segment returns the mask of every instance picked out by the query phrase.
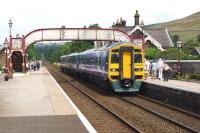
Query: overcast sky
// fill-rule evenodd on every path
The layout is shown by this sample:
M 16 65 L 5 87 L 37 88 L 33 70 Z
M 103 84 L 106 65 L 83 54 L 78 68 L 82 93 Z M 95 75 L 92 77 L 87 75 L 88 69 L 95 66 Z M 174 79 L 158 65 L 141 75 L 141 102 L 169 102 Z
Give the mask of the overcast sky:
M 127 21 L 127 25 L 134 25 L 134 15 L 136 10 L 138 10 L 140 15 L 140 20 L 142 19 L 145 24 L 151 24 L 161 22 L 169 21 L 175 19 L 181 18 L 196 12 L 200 11 L 200 0 L 2 0 L 0 8 L 0 44 L 4 42 L 5 37 L 9 35 L 9 31 L 8 22 L 11 17 L 13 24 L 12 30 L 14 37 L 18 33 L 24 35 L 33 30 L 38 28 L 59 27 L 65 24 L 65 27 L 76 28 L 83 27 L 84 25 L 88 26 L 90 24 L 98 23 L 102 27 L 110 27 L 112 24 L 114 22 L 121 17 Z

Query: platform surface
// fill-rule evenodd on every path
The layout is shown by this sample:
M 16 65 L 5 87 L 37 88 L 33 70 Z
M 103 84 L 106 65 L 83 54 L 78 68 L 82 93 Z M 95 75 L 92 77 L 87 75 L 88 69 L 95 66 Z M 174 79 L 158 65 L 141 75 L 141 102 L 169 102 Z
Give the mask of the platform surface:
M 47 68 L 41 68 L 40 71 L 35 71 L 29 72 L 24 75 L 20 74 L 15 74 L 13 79 L 9 79 L 9 81 L 4 81 L 4 79 L 0 79 L 0 133 L 38 133 L 42 132 L 47 133 L 53 133 L 76 132 L 88 132 L 87 130 L 77 115 L 77 113 L 58 87 L 46 69 Z
M 165 86 L 177 89 L 182 89 L 180 90 L 188 91 L 200 94 L 200 83 L 194 82 L 185 81 L 175 80 L 169 80 L 168 82 L 161 80 L 155 79 L 155 80 L 150 78 L 150 77 L 146 80 L 143 81 L 149 83 L 150 83 L 158 85 Z

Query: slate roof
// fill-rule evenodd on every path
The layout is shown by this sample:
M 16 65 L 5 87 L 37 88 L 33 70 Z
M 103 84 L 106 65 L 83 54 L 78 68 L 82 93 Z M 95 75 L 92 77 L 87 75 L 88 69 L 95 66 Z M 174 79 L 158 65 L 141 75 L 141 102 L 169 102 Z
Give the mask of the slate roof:
M 167 30 L 163 28 L 161 29 L 145 29 L 144 27 L 144 30 L 148 33 L 156 40 L 161 44 L 163 48 L 168 48 L 173 47 L 173 43 L 172 43 L 171 39 Z
M 131 32 L 134 28 L 134 26 L 128 26 L 124 27 L 120 26 L 122 27 L 112 27 L 113 29 L 117 29 L 127 33 Z
M 144 30 L 151 36 L 161 44 L 163 48 L 168 48 L 173 47 L 173 44 L 170 37 L 168 32 L 165 28 L 155 29 L 148 29 L 144 27 Z M 123 31 L 127 33 L 131 32 L 134 28 L 134 26 L 128 26 L 124 27 L 122 26 L 118 27 L 115 26 L 111 28 L 117 29 Z
M 196 56 L 200 55 L 200 47 L 195 47 L 194 49 L 193 47 L 192 54 L 192 55 L 196 55 Z

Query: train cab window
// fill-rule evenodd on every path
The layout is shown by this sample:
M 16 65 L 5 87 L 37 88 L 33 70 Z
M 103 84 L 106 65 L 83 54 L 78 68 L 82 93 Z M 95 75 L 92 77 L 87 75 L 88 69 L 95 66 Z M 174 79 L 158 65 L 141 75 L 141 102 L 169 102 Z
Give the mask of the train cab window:
M 142 63 L 142 55 L 140 54 L 135 54 L 135 63 Z
M 111 63 L 119 63 L 119 54 L 112 54 L 111 59 Z

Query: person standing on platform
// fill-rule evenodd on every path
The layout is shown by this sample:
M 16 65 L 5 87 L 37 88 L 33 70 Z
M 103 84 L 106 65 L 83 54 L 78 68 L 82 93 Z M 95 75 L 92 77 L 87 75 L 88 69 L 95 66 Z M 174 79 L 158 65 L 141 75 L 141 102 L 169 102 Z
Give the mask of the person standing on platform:
M 146 58 L 145 61 L 145 68 L 144 66 L 145 70 L 145 80 L 148 79 L 149 73 L 150 75 L 150 68 L 151 64 Z
M 37 70 L 41 69 L 40 68 L 40 64 L 39 61 L 36 61 Z
M 39 60 L 40 65 L 40 69 L 42 66 L 42 62 L 43 61 Z
M 167 63 L 164 63 L 163 74 L 164 78 L 165 79 L 163 80 L 168 82 L 169 72 L 170 74 L 170 68 Z
M 36 61 L 33 61 L 34 71 L 36 71 Z
M 156 79 L 156 74 L 157 68 L 157 64 L 155 60 L 154 59 L 151 65 L 151 69 L 152 77 L 154 79 Z
M 160 57 L 157 64 L 158 74 L 158 79 L 161 80 L 163 79 L 163 73 L 164 63 Z

